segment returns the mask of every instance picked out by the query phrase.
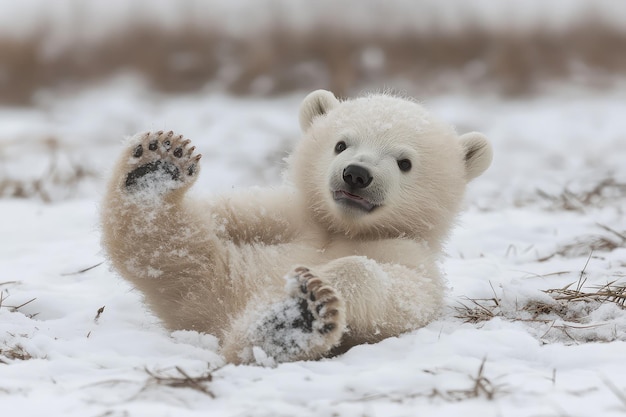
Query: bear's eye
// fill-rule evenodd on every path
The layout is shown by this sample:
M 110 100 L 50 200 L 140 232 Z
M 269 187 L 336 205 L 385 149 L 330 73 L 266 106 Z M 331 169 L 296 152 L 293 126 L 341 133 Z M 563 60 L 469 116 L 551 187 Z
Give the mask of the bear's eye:
M 346 143 L 343 141 L 339 141 L 335 146 L 335 152 L 338 154 L 344 151 L 347 147 Z
M 403 159 L 398 161 L 398 166 L 401 171 L 406 172 L 407 172 L 412 168 L 412 164 L 410 160 L 408 159 Z

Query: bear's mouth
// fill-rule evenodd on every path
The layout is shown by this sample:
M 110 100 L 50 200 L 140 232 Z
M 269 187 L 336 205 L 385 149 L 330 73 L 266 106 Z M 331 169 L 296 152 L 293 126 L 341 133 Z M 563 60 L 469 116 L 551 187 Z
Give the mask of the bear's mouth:
M 333 192 L 333 197 L 335 201 L 341 203 L 349 205 L 368 212 L 372 211 L 372 210 L 378 206 L 358 195 L 350 193 L 344 190 L 337 190 Z

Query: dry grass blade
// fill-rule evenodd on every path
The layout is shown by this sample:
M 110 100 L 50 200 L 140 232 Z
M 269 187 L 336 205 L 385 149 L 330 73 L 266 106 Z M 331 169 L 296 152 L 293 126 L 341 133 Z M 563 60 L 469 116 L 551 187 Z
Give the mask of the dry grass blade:
M 590 189 L 575 192 L 566 187 L 558 194 L 550 194 L 540 189 L 536 190 L 537 195 L 542 199 L 551 202 L 553 209 L 560 210 L 584 212 L 587 208 L 596 206 L 623 198 L 626 194 L 626 183 L 618 182 L 614 178 L 610 177 L 602 180 L 597 183 Z M 624 241 L 624 236 L 618 233 L 618 234 Z
M 97 323 L 100 317 L 104 311 L 105 310 L 105 306 L 101 306 L 97 311 L 97 313 L 95 317 L 94 318 L 94 322 Z
M 17 312 L 22 308 L 27 305 L 31 303 L 37 299 L 36 297 L 29 300 L 21 304 L 16 306 L 6 305 L 5 302 L 6 301 L 8 297 L 4 296 L 8 293 L 3 292 L 5 291 L 0 291 L 0 308 L 4 308 L 8 309 L 11 313 Z M 38 315 L 40 313 L 36 313 L 32 314 L 26 314 L 27 317 L 32 318 Z
M 582 288 L 587 280 L 587 277 L 585 273 L 586 270 L 590 260 L 593 254 L 593 249 L 589 254 L 584 266 L 580 273 L 579 279 L 577 285 L 576 291 L 579 292 Z
M 620 401 L 625 408 L 626 406 L 626 393 L 622 390 L 619 389 L 613 382 L 606 378 L 602 378 L 603 382 Z
M 98 174 L 87 167 L 71 161 L 63 166 L 58 162 L 59 156 L 53 147 L 52 152 L 52 158 L 46 171 L 36 178 L 21 179 L 23 178 L 14 178 L 0 173 L 0 197 L 23 198 L 31 198 L 35 197 L 40 199 L 44 202 L 49 203 L 58 198 L 56 194 L 70 196 L 77 191 L 80 184 L 89 178 L 97 178 Z M 52 146 L 58 146 L 58 143 Z
M 403 403 L 409 399 L 418 398 L 440 398 L 449 402 L 458 402 L 471 399 L 480 398 L 484 398 L 488 400 L 493 400 L 498 394 L 506 392 L 503 385 L 495 385 L 485 375 L 485 370 L 486 358 L 484 358 L 479 367 L 476 375 L 467 374 L 472 384 L 469 387 L 460 389 L 443 389 L 435 388 L 426 392 L 398 393 L 378 393 L 361 396 L 347 401 L 354 402 L 366 402 L 384 399 L 392 402 Z M 438 371 L 424 370 L 426 374 L 437 375 Z M 341 403 L 338 401 L 333 404 Z M 345 402 L 345 399 L 340 402 Z
M 582 291 L 587 280 L 586 274 L 586 270 L 593 253 L 593 250 L 589 255 L 583 268 L 580 273 L 579 279 L 576 283 L 575 289 L 570 289 L 575 283 L 571 283 L 560 289 L 550 289 L 543 291 L 558 301 L 597 301 L 601 303 L 606 302 L 611 302 L 623 307 L 626 305 L 626 284 L 616 284 L 616 280 L 610 282 L 602 286 L 592 287 L 595 291 Z
M 175 369 L 181 376 L 168 376 L 160 375 L 151 371 L 146 368 L 145 370 L 155 383 L 159 385 L 163 385 L 176 388 L 190 388 L 201 392 L 215 399 L 215 396 L 209 389 L 204 386 L 204 384 L 211 382 L 213 378 L 211 372 L 207 372 L 202 375 L 194 377 L 191 376 L 177 365 Z
M 448 397 L 450 399 L 458 401 L 467 399 L 484 397 L 488 400 L 493 400 L 495 396 L 501 387 L 494 385 L 484 374 L 486 359 L 485 357 L 481 363 L 477 372 L 476 376 L 469 376 L 473 382 L 473 384 L 470 388 L 461 390 L 450 390 L 443 392 L 439 392 L 440 396 Z
M 454 307 L 456 313 L 455 317 L 463 320 L 467 323 L 476 323 L 490 320 L 497 316 L 502 315 L 498 309 L 500 302 L 496 299 L 475 299 L 465 298 L 473 304 L 473 306 L 469 306 L 460 302 L 459 301 L 459 306 Z
M 556 252 L 538 259 L 536 260 L 539 262 L 544 262 L 558 255 L 565 257 L 577 257 L 590 252 L 592 253 L 598 251 L 610 252 L 618 248 L 626 247 L 626 240 L 622 240 L 622 233 L 616 231 L 608 228 L 602 225 L 597 225 L 600 227 L 621 239 L 617 242 L 615 238 L 602 235 L 590 235 L 577 238 L 573 243 L 569 243 L 560 247 Z
M 1 307 L 2 309 L 4 300 L 6 299 L 5 294 L 8 294 L 8 290 L 6 293 L 5 290 L 0 290 L 0 309 Z M 9 285 L 19 283 L 19 281 L 8 281 L 0 283 L 0 286 Z M 9 306 L 4 306 L 7 307 Z
M 473 299 L 466 297 L 464 298 L 473 304 L 473 306 L 469 306 L 463 303 L 459 302 L 459 306 L 455 307 L 456 313 L 455 317 L 462 319 L 466 322 L 475 323 L 489 320 L 497 316 L 501 315 L 500 306 L 500 300 L 492 283 L 490 281 L 489 284 L 493 293 L 493 298 L 485 299 Z
M 597 226 L 613 234 L 618 237 L 623 241 L 621 242 L 626 242 L 626 234 L 622 233 L 619 232 L 605 225 L 598 223 L 596 223 Z
M 486 361 L 486 358 L 484 358 L 480 365 L 477 376 L 474 379 L 474 386 L 472 390 L 473 397 L 480 397 L 481 393 L 485 395 L 487 399 L 491 400 L 494 396 L 495 392 L 495 388 L 491 382 L 484 376 L 484 369 Z
M 100 265 L 104 264 L 104 261 L 103 261 L 89 267 L 87 267 L 77 271 L 68 273 L 62 273 L 61 276 L 67 276 L 78 275 L 89 271 L 95 268 L 100 266 Z
M 620 282 L 616 279 L 603 285 L 593 287 L 587 285 L 587 270 L 594 252 L 590 252 L 579 274 L 578 280 L 570 283 L 561 288 L 543 290 L 551 299 L 541 297 L 526 300 L 521 303 L 503 303 L 492 286 L 494 298 L 476 299 L 467 299 L 470 303 L 459 302 L 459 306 L 454 307 L 456 317 L 468 323 L 479 323 L 499 317 L 505 320 L 528 323 L 535 326 L 548 325 L 547 330 L 541 329 L 542 335 L 536 334 L 541 341 L 554 329 L 575 343 L 583 343 L 593 340 L 622 340 L 623 336 L 616 329 L 610 336 L 608 332 L 595 333 L 589 329 L 601 328 L 609 323 L 593 321 L 591 313 L 607 303 L 612 303 L 621 308 L 626 307 L 626 283 Z M 578 305 L 573 303 L 584 303 Z
M 16 312 L 21 308 L 29 304 L 37 299 L 36 297 L 35 297 L 17 306 L 4 306 L 7 308 L 12 312 Z
M 21 360 L 28 360 L 33 358 L 28 352 L 26 352 L 22 346 L 18 344 L 7 349 L 0 349 L 0 364 L 8 364 L 8 361 Z
M 621 307 L 625 307 L 626 301 L 626 284 L 615 284 L 616 280 L 602 286 L 596 287 L 595 291 L 583 291 L 582 288 L 578 287 L 574 290 L 572 290 L 567 287 L 559 289 L 553 289 L 545 290 L 546 293 L 552 296 L 555 300 L 572 301 L 586 301 L 611 302 L 616 304 Z

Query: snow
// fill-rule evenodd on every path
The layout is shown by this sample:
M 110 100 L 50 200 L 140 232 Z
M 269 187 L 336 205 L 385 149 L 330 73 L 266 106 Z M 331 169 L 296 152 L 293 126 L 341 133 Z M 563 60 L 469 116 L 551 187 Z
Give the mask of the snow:
M 297 108 L 306 92 L 270 99 L 240 99 L 201 92 L 183 97 L 151 94 L 137 80 L 121 78 L 88 90 L 64 94 L 42 93 L 35 108 L 0 108 L 0 180 L 38 182 L 45 195 L 32 188 L 25 198 L 0 198 L 0 405 L 3 413 L 21 416 L 196 416 L 458 416 L 617 416 L 626 414 L 626 312 L 613 303 L 569 303 L 563 316 L 550 312 L 534 317 L 524 306 L 555 301 L 541 290 L 557 289 L 585 278 L 584 290 L 626 278 L 626 245 L 614 232 L 626 231 L 624 184 L 626 180 L 626 133 L 624 91 L 549 90 L 544 95 L 510 100 L 494 97 L 444 96 L 425 98 L 426 107 L 460 131 L 481 130 L 494 142 L 494 165 L 469 186 L 465 210 L 448 244 L 444 267 L 450 288 L 442 316 L 423 329 L 373 345 L 361 345 L 334 359 L 267 366 L 225 366 L 215 337 L 188 331 L 167 332 L 142 304 L 141 295 L 102 263 L 97 216 L 106 175 L 120 149 L 123 138 L 138 131 L 171 129 L 192 139 L 202 154 L 202 171 L 194 192 L 204 194 L 281 181 L 281 161 L 298 140 Z M 471 323 L 457 317 L 461 304 L 473 307 L 472 299 L 489 308 L 497 298 L 493 319 Z M 170 378 L 184 379 L 184 374 L 204 379 L 204 390 L 169 385 Z M 71 174 L 77 165 L 89 173 L 74 184 L 64 177 L 52 182 L 48 172 Z M 614 180 L 585 202 L 578 198 L 609 178 Z M 273 363 L 260 352 L 254 352 L 261 363 Z M 595 243 L 601 239 L 616 243 L 605 247 Z M 565 187 L 572 196 L 562 197 Z

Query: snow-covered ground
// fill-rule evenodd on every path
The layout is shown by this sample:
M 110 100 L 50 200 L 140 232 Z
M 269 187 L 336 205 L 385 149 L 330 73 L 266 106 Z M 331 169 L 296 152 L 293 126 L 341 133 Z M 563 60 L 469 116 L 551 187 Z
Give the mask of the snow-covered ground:
M 582 291 L 593 292 L 611 281 L 626 282 L 626 104 L 623 91 L 589 92 L 562 89 L 540 96 L 511 101 L 495 97 L 442 96 L 425 99 L 427 107 L 461 131 L 480 130 L 491 138 L 496 152 L 492 168 L 469 187 L 465 211 L 447 247 L 448 256 L 443 264 L 451 288 L 442 317 L 421 330 L 373 345 L 359 346 L 334 359 L 284 364 L 274 367 L 224 365 L 214 337 L 187 331 L 168 333 L 142 305 L 140 295 L 104 265 L 97 223 L 98 203 L 107 171 L 120 148 L 121 138 L 140 130 L 173 129 L 191 138 L 205 157 L 196 193 L 212 193 L 255 184 L 279 183 L 282 158 L 298 139 L 297 107 L 306 92 L 269 100 L 233 98 L 202 93 L 185 96 L 159 96 L 144 90 L 136 80 L 120 79 L 74 95 L 40 94 L 35 108 L 0 108 L 0 206 L 0 412 L 14 416 L 414 416 L 617 416 L 626 414 L 626 312 L 613 302 L 557 302 L 543 291 L 582 284 Z

